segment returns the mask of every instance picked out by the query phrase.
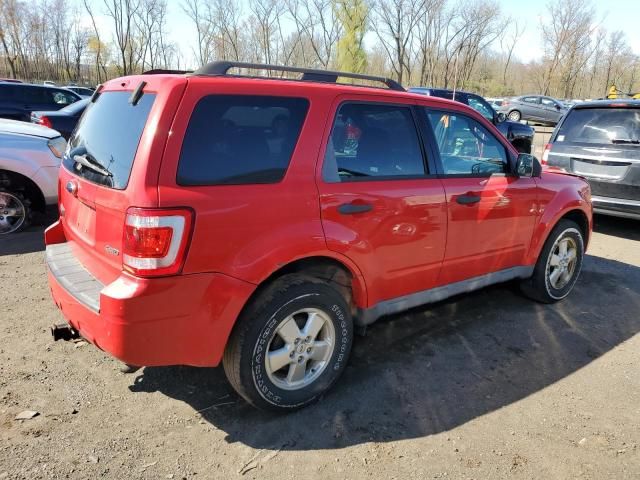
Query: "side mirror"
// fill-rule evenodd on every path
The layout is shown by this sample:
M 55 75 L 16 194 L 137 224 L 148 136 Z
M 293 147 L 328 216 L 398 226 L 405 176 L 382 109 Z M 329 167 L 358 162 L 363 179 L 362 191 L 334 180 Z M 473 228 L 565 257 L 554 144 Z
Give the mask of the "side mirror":
M 497 112 L 496 120 L 498 124 L 501 123 L 505 122 L 507 118 L 506 114 L 503 112 L 499 112 L 498 114 Z
M 560 111 L 561 110 L 561 106 L 557 104 L 555 106 L 556 110 Z
M 540 177 L 542 172 L 542 167 L 538 159 L 533 155 L 524 153 L 520 153 L 517 158 L 516 163 L 516 174 L 520 177 Z

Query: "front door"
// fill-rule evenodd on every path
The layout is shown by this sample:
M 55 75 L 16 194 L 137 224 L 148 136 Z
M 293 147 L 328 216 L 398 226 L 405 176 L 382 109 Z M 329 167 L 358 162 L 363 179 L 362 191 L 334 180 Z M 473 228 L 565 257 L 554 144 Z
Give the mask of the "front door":
M 443 184 L 428 167 L 427 155 L 423 151 L 420 130 L 416 121 L 416 110 L 411 105 L 384 103 L 372 96 L 364 96 L 357 100 L 352 97 L 338 100 L 332 109 L 335 113 L 333 125 L 325 136 L 326 149 L 318 183 L 322 221 L 328 247 L 352 260 L 362 272 L 367 287 L 368 307 L 389 299 L 432 288 L 436 284 L 444 254 L 446 237 L 446 205 Z
M 440 165 L 447 199 L 448 215 L 448 229 L 446 253 L 438 284 L 443 285 L 523 265 L 530 243 L 537 212 L 536 207 L 537 188 L 533 178 L 521 178 L 511 174 L 507 151 L 501 140 L 478 121 L 462 113 L 428 110 L 427 114 L 440 155 Z

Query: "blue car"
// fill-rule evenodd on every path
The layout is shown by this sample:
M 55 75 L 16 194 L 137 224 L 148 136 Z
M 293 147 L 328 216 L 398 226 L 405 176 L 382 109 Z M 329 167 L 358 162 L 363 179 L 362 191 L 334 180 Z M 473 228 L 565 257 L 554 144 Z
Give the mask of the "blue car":
M 79 95 L 67 89 L 40 85 L 36 85 L 21 83 L 0 82 L 0 118 L 4 118 L 29 122 L 32 111 L 53 110 L 58 110 L 67 106 L 81 99 Z

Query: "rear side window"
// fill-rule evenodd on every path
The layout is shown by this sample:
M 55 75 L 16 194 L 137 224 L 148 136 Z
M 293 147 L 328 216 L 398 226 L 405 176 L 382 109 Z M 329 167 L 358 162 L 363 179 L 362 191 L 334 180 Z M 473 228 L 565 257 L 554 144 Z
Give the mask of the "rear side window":
M 287 170 L 310 103 L 306 99 L 285 97 L 228 95 L 211 95 L 201 99 L 196 106 L 189 121 L 182 147 L 177 174 L 177 184 L 187 186 L 276 183 L 282 180 Z
M 588 108 L 586 109 L 575 109 L 570 112 L 558 131 L 555 142 L 563 142 L 609 144 L 633 144 L 640 140 L 640 109 L 610 108 Z
M 47 90 L 47 102 L 52 103 L 63 106 L 69 105 L 77 101 L 79 99 L 71 93 L 60 90 Z
M 101 92 L 95 103 L 89 104 L 74 134 L 71 138 L 62 164 L 69 170 L 91 181 L 116 189 L 123 189 L 127 186 L 133 162 L 144 127 L 155 98 L 155 94 L 145 93 L 135 106 L 128 102 L 131 92 Z M 87 166 L 87 162 L 94 166 Z
M 417 131 L 410 108 L 403 106 L 356 103 L 342 104 L 337 113 L 327 147 L 323 168 L 323 179 L 328 182 L 341 182 L 368 179 L 376 179 L 370 177 L 385 177 L 389 178 L 421 176 L 425 174 L 425 167 Z

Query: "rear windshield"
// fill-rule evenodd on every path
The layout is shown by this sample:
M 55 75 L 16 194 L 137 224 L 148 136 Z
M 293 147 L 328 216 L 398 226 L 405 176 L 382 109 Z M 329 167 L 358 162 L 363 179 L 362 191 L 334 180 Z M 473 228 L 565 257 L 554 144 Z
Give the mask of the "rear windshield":
M 560 142 L 609 144 L 633 144 L 640 140 L 640 109 L 610 108 L 586 108 L 572 110 L 562 124 L 555 141 Z
M 201 99 L 196 106 L 190 119 L 182 147 L 177 175 L 177 184 L 182 185 L 256 184 L 279 182 L 284 176 L 299 136 L 308 107 L 308 100 L 299 98 L 261 96 L 211 95 Z
M 128 102 L 132 92 L 105 92 L 100 95 L 94 104 L 89 104 L 76 130 L 71 138 L 62 164 L 69 170 L 93 182 L 116 189 L 124 189 L 127 185 L 136 151 L 150 110 L 155 99 L 155 94 L 145 93 L 135 106 Z

